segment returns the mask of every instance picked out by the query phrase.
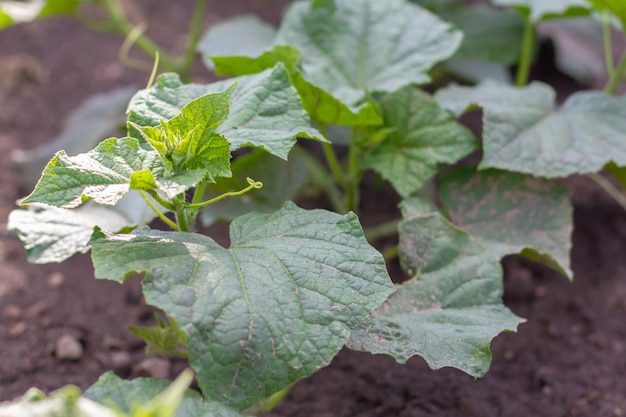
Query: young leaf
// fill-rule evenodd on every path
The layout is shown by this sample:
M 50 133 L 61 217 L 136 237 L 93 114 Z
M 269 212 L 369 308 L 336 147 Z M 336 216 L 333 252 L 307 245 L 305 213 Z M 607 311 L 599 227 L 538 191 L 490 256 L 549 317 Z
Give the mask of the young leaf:
M 100 376 L 96 383 L 86 390 L 83 396 L 89 399 L 100 403 L 113 405 L 124 413 L 129 413 L 139 404 L 145 404 L 159 398 L 159 394 L 163 393 L 167 388 L 171 386 L 169 381 L 159 379 L 139 377 L 130 381 L 121 379 L 110 371 Z M 225 405 L 214 402 L 204 401 L 197 391 L 186 388 L 172 417 L 244 417 L 243 415 Z
M 550 18 L 567 17 L 584 16 L 589 14 L 589 3 L 585 0 L 491 0 L 492 3 L 499 6 L 509 6 L 514 7 L 524 16 L 533 22 L 537 22 Z
M 499 332 L 514 330 L 522 320 L 509 311 L 502 303 L 502 272 L 499 262 L 465 232 L 453 226 L 438 213 L 429 213 L 404 220 L 399 226 L 400 238 L 400 261 L 413 279 L 399 286 L 399 290 L 358 330 L 353 332 L 349 346 L 354 349 L 391 355 L 402 364 L 415 355 L 422 356 L 433 370 L 448 366 L 460 369 L 476 377 L 482 376 L 488 369 L 491 361 L 490 342 Z M 412 205 L 411 200 L 404 205 Z
M 77 253 L 86 253 L 89 249 L 88 243 L 94 227 L 97 225 L 106 230 L 116 232 L 130 225 L 131 221 L 114 209 L 93 204 L 89 204 L 71 211 L 65 209 L 47 206 L 34 207 L 28 210 L 17 209 L 12 211 L 9 216 L 7 229 L 17 232 L 27 251 L 29 263 L 42 263 L 61 262 Z
M 477 172 L 472 169 L 462 169 L 445 177 L 442 181 L 440 191 L 442 201 L 453 223 L 468 232 L 489 250 L 498 260 L 504 256 L 530 250 L 534 252 L 537 258 L 544 258 L 547 263 L 571 278 L 569 255 L 573 225 L 573 215 L 567 189 L 553 182 L 532 177 L 528 175 L 492 170 Z
M 614 97 L 601 92 L 584 91 L 571 95 L 559 109 L 555 109 L 555 92 L 550 86 L 535 82 L 524 88 L 519 88 L 488 83 L 475 87 L 452 86 L 439 91 L 435 97 L 441 105 L 459 114 L 473 104 L 482 107 L 485 114 L 483 138 L 484 156 L 479 168 L 495 168 L 526 173 L 547 178 L 564 177 L 576 173 L 597 172 L 611 160 L 618 165 L 626 165 L 626 149 L 623 145 L 626 139 L 626 97 Z
M 227 120 L 217 129 L 217 133 L 223 134 L 231 145 L 231 150 L 250 145 L 260 147 L 281 158 L 287 159 L 287 154 L 296 141 L 296 137 L 306 137 L 322 140 L 322 135 L 310 126 L 310 121 L 296 91 L 289 81 L 289 75 L 283 64 L 278 64 L 273 68 L 254 75 L 240 77 L 206 85 L 190 84 L 182 84 L 177 74 L 166 74 L 159 77 L 155 85 L 149 89 L 140 91 L 131 101 L 129 108 L 129 121 L 140 126 L 159 126 L 162 120 L 170 120 L 189 102 L 203 95 L 221 90 L 234 82 L 239 83 L 230 102 L 230 114 Z M 139 133 L 131 129 L 129 133 L 140 139 Z
M 11 25 L 13 23 L 13 19 L 11 16 L 0 9 L 0 29 L 2 29 L 6 27 Z
M 460 125 L 427 94 L 418 90 L 412 86 L 408 86 L 383 98 L 380 104 L 384 121 L 383 127 L 392 129 L 390 134 L 363 160 L 364 167 L 374 169 L 391 182 L 400 195 L 406 197 L 421 188 L 427 180 L 437 173 L 437 163 L 454 163 L 477 148 L 478 144 L 471 131 Z
M 0 417 L 71 417 L 125 417 L 120 415 L 112 409 L 86 398 L 80 397 L 80 390 L 77 386 L 68 385 L 52 393 L 48 396 L 43 392 L 35 388 L 28 390 L 25 395 L 11 402 L 0 402 Z
M 303 73 L 310 82 L 349 106 L 358 105 L 367 93 L 379 91 L 390 92 L 412 83 L 423 84 L 430 80 L 427 72 L 434 64 L 451 56 L 457 50 L 462 38 L 462 33 L 424 9 L 401 0 L 338 0 L 331 2 L 294 2 L 286 13 L 274 44 L 294 46 L 303 53 Z
M 168 356 L 175 355 L 187 358 L 186 337 L 184 333 L 173 319 L 169 317 L 165 321 L 158 313 L 154 313 L 159 325 L 151 326 L 129 326 L 128 329 L 135 335 L 142 339 L 146 342 L 146 347 L 145 352 L 149 355 L 159 355 Z
M 231 249 L 224 249 L 208 237 L 192 233 L 164 232 L 141 229 L 126 235 L 106 235 L 97 231 L 92 239 L 92 255 L 97 277 L 122 281 L 130 272 L 145 272 L 144 293 L 148 302 L 162 309 L 177 322 L 186 335 L 190 364 L 196 370 L 200 386 L 209 398 L 244 409 L 326 365 L 348 340 L 351 332 L 394 291 L 381 255 L 367 243 L 355 214 L 340 215 L 322 210 L 305 211 L 289 203 L 272 215 L 253 213 L 235 219 L 231 224 Z

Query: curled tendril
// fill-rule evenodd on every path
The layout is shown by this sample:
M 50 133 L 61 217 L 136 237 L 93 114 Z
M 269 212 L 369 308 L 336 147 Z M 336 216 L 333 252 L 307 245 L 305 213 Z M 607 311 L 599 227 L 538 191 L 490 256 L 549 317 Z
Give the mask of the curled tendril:
M 263 183 L 259 181 L 256 181 L 252 179 L 249 177 L 247 177 L 246 180 L 249 185 L 255 189 L 260 189 L 263 187 Z

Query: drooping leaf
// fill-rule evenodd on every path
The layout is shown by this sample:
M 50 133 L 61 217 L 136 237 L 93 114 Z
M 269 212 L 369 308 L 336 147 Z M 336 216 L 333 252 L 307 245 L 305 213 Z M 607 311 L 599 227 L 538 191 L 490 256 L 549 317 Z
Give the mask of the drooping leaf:
M 263 21 L 254 15 L 239 16 L 223 21 L 211 26 L 198 42 L 196 50 L 202 55 L 204 64 L 208 69 L 213 70 L 214 68 L 213 62 L 209 57 L 222 56 L 256 56 L 261 54 L 271 45 L 276 33 L 276 29 L 271 25 Z
M 89 204 L 71 211 L 67 209 L 45 206 L 34 207 L 28 210 L 18 209 L 12 211 L 9 216 L 7 229 L 16 232 L 23 243 L 28 255 L 29 262 L 36 263 L 42 263 L 61 262 L 77 253 L 86 253 L 89 249 L 88 243 L 95 225 L 109 231 L 116 232 L 133 223 L 117 211 L 109 207 L 104 207 L 93 204 Z
M 231 145 L 232 150 L 249 145 L 260 147 L 285 160 L 289 151 L 296 141 L 296 136 L 323 140 L 322 136 L 312 127 L 295 88 L 290 84 L 288 72 L 281 63 L 272 68 L 255 75 L 239 77 L 206 85 L 192 84 L 182 84 L 177 74 L 166 74 L 159 77 L 155 85 L 149 89 L 140 91 L 131 101 L 129 108 L 129 121 L 141 126 L 158 126 L 162 120 L 168 120 L 178 114 L 184 105 L 200 96 L 221 90 L 234 82 L 238 83 L 230 104 L 230 116 L 216 131 L 224 135 Z M 138 136 L 137 132 L 131 129 L 129 134 Z
M 305 211 L 289 203 L 272 215 L 253 213 L 235 219 L 231 224 L 231 249 L 224 249 L 208 237 L 191 233 L 165 232 L 140 229 L 126 235 L 108 235 L 96 232 L 92 240 L 92 255 L 97 277 L 120 280 L 132 272 L 145 272 L 144 293 L 148 302 L 162 309 L 177 322 L 187 336 L 189 361 L 198 374 L 199 384 L 208 398 L 244 409 L 326 365 L 348 340 L 351 332 L 394 291 L 381 255 L 367 243 L 355 214 L 340 215 L 322 210 Z
M 97 382 L 85 391 L 84 397 L 103 404 L 112 404 L 124 413 L 129 413 L 140 404 L 146 404 L 155 400 L 159 401 L 159 395 L 171 386 L 169 381 L 158 379 L 141 377 L 130 380 L 122 380 L 110 371 L 100 376 Z M 243 417 L 243 415 L 225 405 L 214 402 L 204 401 L 198 392 L 193 390 L 183 387 L 182 396 L 172 417 Z
M 510 65 L 516 63 L 519 59 L 522 42 L 523 29 L 524 23 L 518 14 L 513 11 L 505 9 L 498 9 L 480 4 L 456 8 L 444 14 L 444 18 L 457 26 L 464 34 L 463 42 L 454 56 L 456 59 L 469 60 L 482 60 Z
M 251 178 L 264 184 L 261 190 L 250 192 L 239 198 L 226 198 L 205 208 L 201 214 L 201 220 L 206 227 L 219 220 L 230 221 L 237 217 L 253 211 L 267 213 L 279 209 L 286 201 L 294 199 L 304 184 L 308 177 L 307 160 L 302 150 L 295 148 L 290 154 L 288 161 L 281 160 L 261 150 L 256 150 L 248 154 L 235 159 L 231 167 L 233 174 L 232 179 L 224 180 L 210 186 L 210 199 L 224 193 L 241 189 L 246 186 L 245 178 Z
M 399 290 L 357 331 L 353 332 L 349 346 L 354 349 L 391 355 L 402 364 L 415 354 L 423 357 L 432 369 L 449 366 L 460 369 L 476 377 L 481 376 L 487 371 L 491 361 L 490 342 L 500 332 L 514 330 L 522 320 L 509 311 L 502 303 L 502 271 L 498 261 L 467 233 L 456 228 L 438 213 L 428 213 L 404 220 L 399 226 L 401 263 L 412 279 L 399 286 Z M 405 205 L 414 204 L 409 200 Z
M 477 172 L 472 169 L 462 169 L 445 177 L 441 184 L 440 193 L 442 201 L 453 223 L 468 232 L 488 249 L 497 260 L 506 255 L 534 251 L 537 258 L 544 258 L 549 265 L 555 267 L 571 279 L 572 273 L 570 268 L 569 255 L 573 225 L 572 210 L 567 189 L 560 185 L 548 180 L 539 179 L 528 175 L 492 170 Z
M 492 3 L 499 6 L 506 6 L 515 7 L 520 13 L 534 22 L 552 18 L 584 16 L 589 14 L 589 3 L 585 0 L 491 0 Z
M 400 195 L 406 197 L 421 188 L 426 181 L 437 173 L 437 163 L 454 163 L 477 148 L 477 142 L 470 130 L 458 124 L 448 112 L 440 108 L 436 102 L 426 93 L 422 92 L 412 86 L 408 86 L 383 98 L 380 104 L 384 121 L 383 128 L 388 128 L 391 132 L 363 161 L 364 167 L 374 169 L 391 182 Z
M 390 92 L 412 83 L 423 84 L 430 80 L 427 72 L 434 64 L 451 56 L 458 47 L 462 38 L 461 32 L 424 9 L 401 0 L 338 0 L 331 2 L 294 2 L 287 11 L 274 43 L 278 45 L 289 45 L 301 50 L 303 58 L 302 65 L 304 75 L 310 82 L 349 106 L 357 105 L 370 92 Z
M 488 83 L 475 87 L 452 86 L 439 91 L 435 97 L 440 104 L 458 114 L 474 104 L 482 107 L 485 114 L 483 137 L 484 157 L 479 168 L 495 168 L 526 173 L 547 178 L 564 177 L 576 173 L 597 172 L 611 160 L 620 165 L 626 165 L 626 133 L 626 97 L 614 97 L 601 92 L 585 91 L 572 94 L 560 108 L 556 109 L 554 89 L 544 84 L 535 82 L 524 88 L 519 88 Z
M 106 93 L 98 94 L 90 97 L 73 110 L 64 121 L 62 130 L 48 143 L 32 150 L 17 150 L 12 153 L 12 158 L 18 167 L 20 184 L 25 190 L 34 188 L 43 170 L 48 162 L 59 150 L 63 149 L 69 154 L 77 154 L 87 152 L 95 147 L 102 139 L 116 134 L 126 121 L 125 110 L 133 94 L 138 90 L 134 87 L 122 87 Z

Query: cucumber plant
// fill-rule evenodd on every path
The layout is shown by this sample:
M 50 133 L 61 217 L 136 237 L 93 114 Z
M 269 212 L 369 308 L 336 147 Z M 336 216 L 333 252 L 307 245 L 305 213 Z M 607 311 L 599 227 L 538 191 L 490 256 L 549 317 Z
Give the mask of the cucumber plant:
M 550 2 L 550 7 L 526 0 L 493 0 L 493 4 L 513 6 L 520 16 L 498 9 L 460 9 L 464 16 L 493 17 L 501 12 L 514 27 L 511 37 L 520 41 L 516 86 L 487 81 L 473 87 L 448 85 L 431 94 L 416 86 L 431 84 L 433 76 L 459 68 L 455 53 L 510 64 L 512 57 L 483 52 L 480 42 L 494 42 L 469 28 L 464 40 L 463 31 L 425 8 L 404 0 L 314 0 L 293 2 L 285 14 L 281 26 L 258 51 L 250 55 L 214 55 L 217 28 L 198 44 L 210 69 L 229 78 L 209 84 L 188 84 L 173 72 L 160 75 L 154 84 L 138 92 L 128 105 L 128 136 L 106 139 L 90 152 L 71 157 L 61 150 L 50 161 L 33 192 L 19 202 L 24 208 L 12 212 L 8 224 L 23 240 L 32 262 L 62 261 L 76 253 L 90 251 L 97 278 L 121 281 L 133 273 L 142 273 L 145 299 L 168 316 L 155 327 L 132 329 L 147 341 L 151 351 L 185 356 L 194 370 L 205 400 L 232 413 L 269 410 L 298 381 L 326 365 L 343 347 L 392 356 L 401 363 L 418 354 L 434 369 L 452 365 L 476 377 L 485 374 L 491 361 L 489 342 L 501 331 L 515 330 L 521 320 L 502 305 L 502 256 L 519 253 L 572 276 L 568 263 L 573 213 L 566 189 L 555 180 L 579 172 L 603 181 L 597 172 L 606 167 L 619 178 L 626 160 L 623 138 L 626 102 L 613 94 L 624 75 L 626 64 L 610 65 L 606 92 L 578 92 L 558 107 L 552 87 L 536 82 L 527 85 L 537 24 L 544 19 L 601 12 L 626 22 L 622 2 L 569 0 Z M 385 179 L 401 198 L 401 217 L 367 232 L 359 223 L 363 193 L 376 193 L 362 181 L 368 170 Z M 290 201 L 305 189 L 324 189 L 333 210 L 300 208 Z M 229 248 L 196 231 L 199 220 L 208 224 L 219 219 L 231 220 Z M 481 142 L 455 119 L 457 115 L 479 107 L 485 115 Z M 399 246 L 383 255 L 366 240 L 390 231 L 398 234 Z M 457 2 L 418 2 L 463 25 Z M 408 280 L 396 286 L 388 275 L 385 260 L 397 256 Z M 118 404 L 127 400 L 105 387 L 121 383 L 107 374 L 97 385 L 100 399 L 113 396 Z M 449 166 L 482 149 L 481 164 L 457 169 Z M 325 169 L 308 150 L 319 146 L 329 169 Z M 163 231 L 146 226 L 156 217 L 171 230 Z M 231 160 L 232 151 L 247 147 L 246 154 Z M 434 179 L 437 183 L 435 200 L 427 190 Z M 296 146 L 297 138 L 308 139 L 307 147 Z M 130 207 L 150 209 L 139 216 Z M 615 186 L 603 183 L 617 197 Z

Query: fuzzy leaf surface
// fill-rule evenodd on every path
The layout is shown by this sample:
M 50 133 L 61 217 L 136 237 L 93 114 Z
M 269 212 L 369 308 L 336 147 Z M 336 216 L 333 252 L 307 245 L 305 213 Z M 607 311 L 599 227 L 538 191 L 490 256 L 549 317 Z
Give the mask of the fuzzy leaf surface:
M 170 386 L 170 382 L 165 380 L 141 377 L 130 380 L 123 380 L 110 371 L 100 376 L 97 382 L 85 391 L 84 397 L 100 403 L 113 404 L 122 412 L 129 413 L 138 404 L 147 404 Z M 243 417 L 243 415 L 225 405 L 214 402 L 204 401 L 198 392 L 187 388 L 173 417 Z
M 408 86 L 383 98 L 380 103 L 384 121 L 383 127 L 392 131 L 363 161 L 364 167 L 374 169 L 390 182 L 403 198 L 408 196 L 423 186 L 426 181 L 436 174 L 438 163 L 454 163 L 477 148 L 478 144 L 470 130 L 457 123 L 455 119 L 438 105 L 428 94 L 420 91 L 412 86 Z
M 356 105 L 370 92 L 391 92 L 411 83 L 423 84 L 430 80 L 427 71 L 438 62 L 450 57 L 461 43 L 462 34 L 451 25 L 442 21 L 435 15 L 417 6 L 401 0 L 390 0 L 383 2 L 376 0 L 338 0 L 322 2 L 294 2 L 286 13 L 274 43 L 278 45 L 289 45 L 301 50 L 303 58 L 302 65 L 304 75 L 310 82 L 348 105 Z
M 165 232 L 140 229 L 124 235 L 105 235 L 97 231 L 92 239 L 92 255 L 97 277 L 121 281 L 131 272 L 145 272 L 144 293 L 148 302 L 162 309 L 175 320 L 186 335 L 190 365 L 196 370 L 200 387 L 209 398 L 242 410 L 326 365 L 348 340 L 351 332 L 394 291 L 382 257 L 364 238 L 362 229 L 354 213 L 342 216 L 323 210 L 305 211 L 288 202 L 282 209 L 271 215 L 252 213 L 235 219 L 230 226 L 231 249 L 225 249 L 206 236 L 191 233 Z
M 583 16 L 588 14 L 589 4 L 586 0 L 491 0 L 492 3 L 499 6 L 507 6 L 514 7 L 519 10 L 522 14 L 534 22 L 538 22 L 545 19 L 562 17 Z
M 597 172 L 611 160 L 620 166 L 626 165 L 626 132 L 626 97 L 617 97 L 594 91 L 585 91 L 572 94 L 560 108 L 556 109 L 554 89 L 547 85 L 535 82 L 523 89 L 491 83 L 486 83 L 476 87 L 450 86 L 437 93 L 436 97 L 441 105 L 459 114 L 472 105 L 482 107 L 485 114 L 483 138 L 484 156 L 479 168 L 495 168 L 526 173 L 545 178 L 565 177 L 571 174 Z
M 131 101 L 129 108 L 129 121 L 141 126 L 158 126 L 162 120 L 170 120 L 189 102 L 205 94 L 220 91 L 234 82 L 238 84 L 230 103 L 230 114 L 227 120 L 217 129 L 217 133 L 223 134 L 231 145 L 231 150 L 250 145 L 262 148 L 283 159 L 287 159 L 287 154 L 296 141 L 296 136 L 322 140 L 322 135 L 310 126 L 310 121 L 297 92 L 290 82 L 288 72 L 281 63 L 272 68 L 257 74 L 239 77 L 206 85 L 192 84 L 183 84 L 177 74 L 165 74 L 159 77 L 155 85 L 149 89 L 140 91 Z M 131 128 L 130 135 L 138 135 Z
M 415 354 L 423 357 L 431 368 L 454 367 L 476 377 L 482 376 L 488 369 L 491 361 L 490 342 L 500 332 L 514 330 L 522 320 L 509 311 L 502 303 L 502 272 L 499 262 L 487 251 L 467 234 L 451 224 L 439 213 L 430 213 L 404 220 L 399 227 L 401 264 L 413 279 L 399 286 L 398 290 L 371 318 L 360 330 L 353 332 L 349 346 L 354 349 L 391 355 L 402 364 Z
M 498 259 L 510 254 L 515 254 L 530 250 L 536 252 L 536 257 L 543 258 L 549 265 L 554 266 L 568 277 L 572 277 L 569 256 L 573 226 L 573 211 L 566 188 L 549 180 L 539 179 L 528 175 L 492 170 L 476 172 L 472 169 L 463 169 L 444 177 L 440 187 L 440 196 L 450 218 L 455 225 L 468 232 L 488 249 Z

